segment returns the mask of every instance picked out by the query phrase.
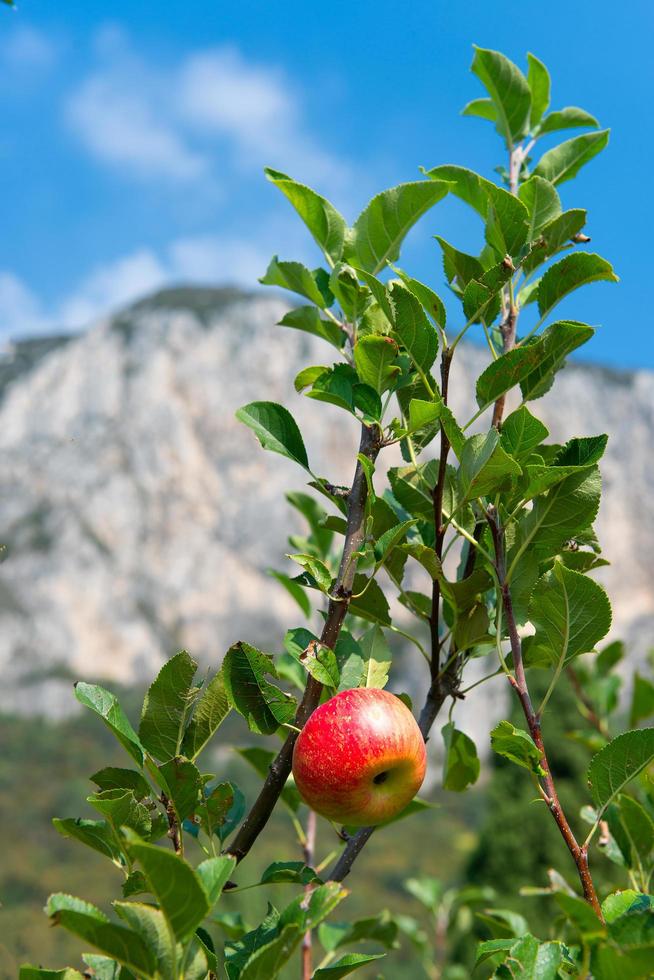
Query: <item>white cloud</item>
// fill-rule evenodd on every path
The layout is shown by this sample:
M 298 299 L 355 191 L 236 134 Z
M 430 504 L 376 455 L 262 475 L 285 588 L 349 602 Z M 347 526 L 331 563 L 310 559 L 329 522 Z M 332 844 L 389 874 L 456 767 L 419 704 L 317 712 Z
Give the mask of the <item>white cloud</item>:
M 30 71 L 47 69 L 53 66 L 59 53 L 59 46 L 57 42 L 31 27 L 21 25 L 7 34 L 0 45 L 0 58 L 10 68 Z
M 161 177 L 183 182 L 195 180 L 208 174 L 209 166 L 208 159 L 188 146 L 184 139 L 157 109 L 146 92 L 139 91 L 139 87 L 129 75 L 124 76 L 119 72 L 108 71 L 87 79 L 69 101 L 67 111 L 69 122 L 87 148 L 99 159 L 121 168 L 123 172 L 147 179 Z
M 206 235 L 180 239 L 172 244 L 169 251 L 171 269 L 175 271 L 173 278 L 193 282 L 225 282 L 250 288 L 255 287 L 258 277 L 264 273 L 270 257 L 270 252 L 253 243 L 236 239 L 222 239 L 218 236 Z
M 130 302 L 163 285 L 169 277 L 168 270 L 152 251 L 141 249 L 131 254 L 114 261 L 96 267 L 62 303 L 59 312 L 59 320 L 68 329 L 80 328 L 99 316 L 114 311 L 117 307 Z
M 220 47 L 192 53 L 168 69 L 145 60 L 131 50 L 122 32 L 114 28 L 101 31 L 96 44 L 100 64 L 69 97 L 66 107 L 67 120 L 82 143 L 97 159 L 120 168 L 123 175 L 143 179 L 166 178 L 188 186 L 192 181 L 199 187 L 225 186 L 235 167 L 241 177 L 244 169 L 259 169 L 266 164 L 302 172 L 303 179 L 343 186 L 349 168 L 320 146 L 308 129 L 297 89 L 280 69 L 247 61 L 235 47 Z
M 144 248 L 95 267 L 73 289 L 67 296 L 46 306 L 17 276 L 10 272 L 0 272 L 0 338 L 6 339 L 62 331 L 76 331 L 161 287 L 182 283 L 225 283 L 254 289 L 269 260 L 269 252 L 247 241 L 205 235 L 175 239 L 159 255 L 152 250 Z

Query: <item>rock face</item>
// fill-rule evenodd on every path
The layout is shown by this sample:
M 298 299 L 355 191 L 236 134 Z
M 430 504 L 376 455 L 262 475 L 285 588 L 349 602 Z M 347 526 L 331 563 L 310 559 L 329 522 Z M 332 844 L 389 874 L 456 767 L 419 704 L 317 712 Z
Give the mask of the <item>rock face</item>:
M 236 407 L 255 399 L 279 401 L 290 407 L 305 435 L 312 467 L 336 483 L 349 483 L 356 449 L 356 423 L 339 410 L 295 395 L 292 382 L 301 366 L 329 358 L 328 349 L 301 333 L 273 326 L 287 307 L 276 297 L 250 296 L 228 289 L 175 289 L 156 294 L 74 338 L 18 344 L 0 363 L 1 539 L 8 544 L 8 558 L 0 570 L 0 709 L 24 710 L 29 704 L 55 716 L 71 709 L 70 677 L 132 679 L 151 674 L 166 655 L 184 646 L 204 663 L 217 663 L 228 646 L 240 637 L 275 650 L 286 628 L 302 621 L 295 604 L 265 571 L 283 563 L 287 534 L 300 528 L 282 493 L 303 484 L 301 472 L 291 462 L 261 450 L 250 432 L 233 418 Z M 654 428 L 654 375 L 647 372 L 617 374 L 600 368 L 574 365 L 562 372 L 555 389 L 534 408 L 557 440 L 606 431 L 611 439 L 602 469 L 606 492 L 598 526 L 605 553 L 614 564 L 602 574 L 614 606 L 614 634 L 627 636 L 638 653 L 653 642 L 654 473 L 651 439 Z M 463 417 L 471 412 L 465 396 L 487 359 L 484 351 L 468 345 L 454 367 L 451 385 L 453 409 Z

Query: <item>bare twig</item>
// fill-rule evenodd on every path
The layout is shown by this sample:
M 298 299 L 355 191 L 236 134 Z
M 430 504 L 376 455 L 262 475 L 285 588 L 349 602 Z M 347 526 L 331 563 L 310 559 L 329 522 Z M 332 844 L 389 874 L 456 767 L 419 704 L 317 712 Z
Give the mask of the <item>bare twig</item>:
M 518 633 L 509 584 L 506 580 L 506 561 L 503 530 L 497 510 L 493 507 L 489 507 L 487 514 L 495 551 L 495 563 L 502 603 L 508 629 L 513 661 L 514 675 L 507 675 L 520 701 L 530 734 L 541 755 L 540 765 L 545 774 L 539 778 L 543 796 L 576 865 L 584 897 L 602 922 L 603 916 L 589 868 L 587 845 L 579 845 L 569 824 L 559 799 L 543 742 L 540 717 L 533 707 L 529 692 L 523 663 L 521 641 Z
M 324 686 L 310 676 L 293 723 L 296 730 L 290 732 L 276 757 L 271 764 L 267 777 L 257 798 L 236 835 L 225 851 L 240 862 L 246 855 L 267 823 L 291 771 L 293 750 L 299 732 L 319 703 Z M 320 639 L 321 644 L 334 648 L 348 609 L 357 565 L 355 554 L 364 542 L 366 506 L 368 495 L 368 485 L 363 464 L 358 460 L 352 485 L 348 495 L 346 535 L 339 569 Z M 374 462 L 380 450 L 378 431 L 363 424 L 359 450 L 360 455 Z

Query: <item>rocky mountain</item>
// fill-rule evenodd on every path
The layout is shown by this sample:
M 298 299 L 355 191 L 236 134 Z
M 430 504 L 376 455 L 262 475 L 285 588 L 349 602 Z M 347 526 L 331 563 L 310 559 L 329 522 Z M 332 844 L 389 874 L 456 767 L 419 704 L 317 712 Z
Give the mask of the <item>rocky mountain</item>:
M 292 379 L 303 364 L 323 362 L 328 351 L 303 334 L 274 326 L 286 308 L 280 298 L 225 289 L 177 289 L 162 291 L 101 322 L 82 335 L 15 344 L 0 360 L 0 539 L 7 543 L 7 558 L 0 570 L 0 710 L 24 710 L 32 704 L 54 716 L 71 711 L 70 676 L 128 681 L 150 675 L 166 655 L 183 646 L 205 663 L 217 663 L 230 644 L 241 637 L 268 649 L 278 648 L 285 629 L 302 621 L 296 606 L 265 570 L 283 564 L 287 534 L 300 528 L 283 495 L 286 488 L 302 486 L 302 472 L 288 461 L 259 449 L 251 433 L 233 418 L 235 409 L 254 398 L 283 402 L 291 409 L 305 435 L 313 468 L 338 484 L 350 481 L 356 442 L 356 423 L 340 411 L 294 394 Z M 602 470 L 606 490 L 598 531 L 611 564 L 601 575 L 614 605 L 614 634 L 628 637 L 636 656 L 654 642 L 654 455 L 654 373 L 621 373 L 575 363 L 564 369 L 554 390 L 535 407 L 556 439 L 607 431 L 611 437 Z M 455 363 L 451 384 L 453 409 L 463 417 L 471 411 L 466 396 L 487 358 L 483 349 L 468 345 Z

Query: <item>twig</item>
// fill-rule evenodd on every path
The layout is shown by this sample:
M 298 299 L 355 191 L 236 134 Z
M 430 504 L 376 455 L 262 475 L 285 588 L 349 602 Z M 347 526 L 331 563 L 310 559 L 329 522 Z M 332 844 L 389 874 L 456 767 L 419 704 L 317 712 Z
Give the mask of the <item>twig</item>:
M 357 562 L 354 556 L 364 542 L 366 507 L 368 496 L 368 486 L 365 471 L 361 462 L 357 461 L 353 483 L 348 496 L 346 533 L 340 565 L 333 593 L 329 603 L 320 643 L 333 649 L 339 636 L 349 605 Z M 258 796 L 236 835 L 225 851 L 240 862 L 247 854 L 268 821 L 291 771 L 293 751 L 299 731 L 293 730 L 288 735 L 281 749 L 271 764 L 267 777 Z M 323 685 L 310 676 L 294 720 L 294 727 L 300 731 L 320 701 Z M 380 449 L 379 435 L 375 429 L 362 425 L 359 453 L 374 463 Z
M 571 681 L 576 696 L 584 710 L 583 712 L 584 716 L 593 727 L 605 738 L 609 738 L 610 734 L 606 725 L 597 714 L 592 704 L 585 693 L 580 682 L 578 675 L 572 666 L 568 666 L 566 672 Z
M 160 800 L 165 810 L 169 828 L 167 835 L 172 843 L 176 854 L 183 855 L 183 846 L 177 814 L 173 801 L 167 797 L 165 793 L 161 792 Z
M 316 834 L 316 813 L 310 808 L 307 819 L 305 838 L 303 848 L 304 861 L 306 866 L 313 867 L 314 861 Z M 312 961 L 312 935 L 309 928 L 303 937 L 302 946 L 302 980 L 311 980 L 313 970 Z M 310 884 L 305 886 L 305 901 L 307 904 L 314 887 Z
M 503 355 L 515 347 L 517 322 L 519 313 L 514 301 L 512 279 L 505 292 L 504 307 L 506 312 L 500 327 L 503 344 Z M 509 187 L 511 194 L 517 195 L 519 184 L 519 179 L 521 167 L 526 154 L 521 147 L 515 147 L 511 150 L 509 165 Z M 492 426 L 500 430 L 506 401 L 506 394 L 502 394 L 495 402 L 492 421 Z
M 604 917 L 589 869 L 587 844 L 579 845 L 565 815 L 558 796 L 543 742 L 540 717 L 533 707 L 528 688 L 522 656 L 522 649 L 513 608 L 510 587 L 506 578 L 506 561 L 503 531 L 496 508 L 491 506 L 486 513 L 493 540 L 495 555 L 495 565 L 509 636 L 513 661 L 514 675 L 509 675 L 509 680 L 520 701 L 530 734 L 541 755 L 540 765 L 545 774 L 539 779 L 545 800 L 576 865 L 584 897 L 602 922 Z

